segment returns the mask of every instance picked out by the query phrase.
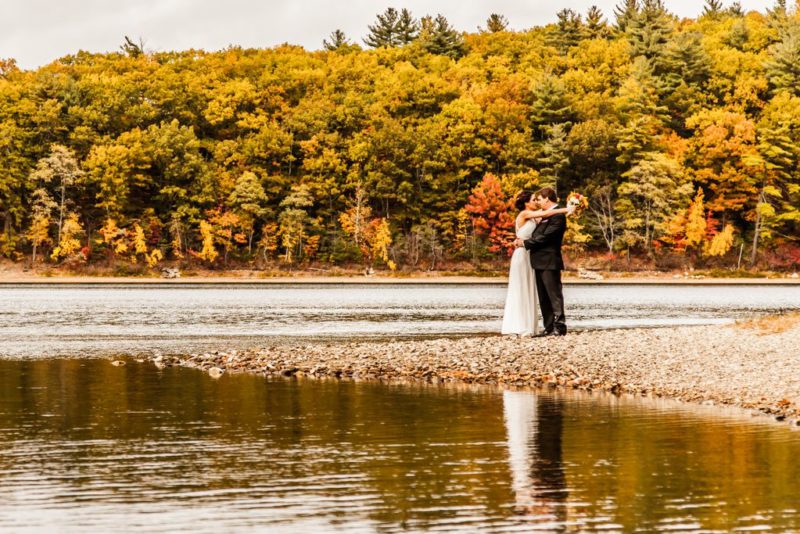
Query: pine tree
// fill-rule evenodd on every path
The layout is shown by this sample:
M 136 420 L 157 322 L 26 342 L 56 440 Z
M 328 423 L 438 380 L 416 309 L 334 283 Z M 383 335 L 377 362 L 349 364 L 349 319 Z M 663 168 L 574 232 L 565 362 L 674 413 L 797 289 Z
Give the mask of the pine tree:
M 369 30 L 369 35 L 363 40 L 367 45 L 373 48 L 388 47 L 393 47 L 400 44 L 398 32 L 398 24 L 400 16 L 396 9 L 390 7 L 382 14 L 378 14 L 376 24 L 368 26 Z
M 800 94 L 800 27 L 795 27 L 785 32 L 781 40 L 770 48 L 770 57 L 765 64 L 768 79 L 772 87 L 777 90 L 786 89 L 795 94 Z
M 335 51 L 340 49 L 351 45 L 349 40 L 343 31 L 337 29 L 332 32 L 328 41 L 327 39 L 323 40 L 323 46 L 326 50 L 331 51 Z
M 661 61 L 673 31 L 673 23 L 661 0 L 644 0 L 639 13 L 626 28 L 626 35 L 631 46 L 633 57 L 644 56 L 655 70 L 656 75 L 660 74 Z
M 540 177 L 543 182 L 552 184 L 553 188 L 558 192 L 558 184 L 564 170 L 569 163 L 569 158 L 567 154 L 566 141 L 567 132 L 565 124 L 556 124 L 549 128 L 548 137 L 541 149 L 538 159 Z
M 552 74 L 545 74 L 534 86 L 532 92 L 533 102 L 530 110 L 531 124 L 536 129 L 539 139 L 546 139 L 550 126 L 559 123 L 565 123 L 571 121 L 573 114 L 564 87 L 560 80 Z
M 592 5 L 589 9 L 586 16 L 585 32 L 587 39 L 595 39 L 608 37 L 608 26 L 601 10 L 596 5 Z
M 439 14 L 435 19 L 428 17 L 423 18 L 421 25 L 421 30 L 419 39 L 424 49 L 431 54 L 442 55 L 457 59 L 463 56 L 466 52 L 466 48 L 462 35 L 454 29 L 443 15 Z
M 563 9 L 557 13 L 557 22 L 551 39 L 551 43 L 562 55 L 566 54 L 569 49 L 577 45 L 581 39 L 583 31 L 583 26 L 580 15 L 571 9 Z
M 505 16 L 496 13 L 492 13 L 489 17 L 486 22 L 486 31 L 493 33 L 495 33 L 507 30 L 509 22 Z
M 628 27 L 633 20 L 635 20 L 639 13 L 639 0 L 624 0 L 624 2 L 616 6 L 614 13 L 616 22 L 615 25 L 615 29 L 620 33 L 625 33 Z
M 397 39 L 399 45 L 405 45 L 414 41 L 419 35 L 420 26 L 418 21 L 411 15 L 410 11 L 405 8 L 401 10 L 400 15 L 395 28 Z
M 743 17 L 745 14 L 744 10 L 740 2 L 738 0 L 733 2 L 727 10 L 728 14 L 735 17 Z
M 702 12 L 702 16 L 710 18 L 716 18 L 723 14 L 724 10 L 721 0 L 705 0 L 705 5 Z

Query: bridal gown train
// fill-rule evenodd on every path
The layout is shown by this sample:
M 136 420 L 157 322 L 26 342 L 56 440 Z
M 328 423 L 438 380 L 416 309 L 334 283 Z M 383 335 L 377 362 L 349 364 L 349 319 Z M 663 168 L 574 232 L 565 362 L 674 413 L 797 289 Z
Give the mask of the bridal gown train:
M 501 333 L 506 334 L 529 335 L 538 333 L 538 305 L 534 272 L 531 265 L 528 251 L 524 248 L 517 248 L 511 257 L 506 301 Z M 528 220 L 516 232 L 517 237 L 524 240 L 530 238 L 536 226 L 536 221 Z

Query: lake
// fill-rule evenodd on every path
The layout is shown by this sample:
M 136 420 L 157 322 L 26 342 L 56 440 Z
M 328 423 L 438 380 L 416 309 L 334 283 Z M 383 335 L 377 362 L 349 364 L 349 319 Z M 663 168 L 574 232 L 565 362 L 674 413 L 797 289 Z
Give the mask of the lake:
M 434 336 L 487 335 L 499 332 L 506 289 L 504 285 L 354 285 L 168 285 L 164 286 L 110 285 L 0 285 L 0 357 L 90 356 L 143 353 L 155 350 L 177 352 L 255 347 L 282 337 L 340 339 Z M 724 323 L 758 314 L 800 309 L 800 286 L 750 285 L 597 285 L 566 285 L 567 319 L 572 329 L 687 325 Z
M 267 531 L 271 532 L 532 531 L 663 531 L 800 530 L 800 432 L 740 412 L 623 397 L 544 391 L 504 391 L 494 388 L 271 379 L 250 375 L 226 375 L 217 381 L 196 370 L 174 368 L 160 369 L 131 360 L 121 368 L 99 359 L 0 360 L 0 532 L 214 532 Z

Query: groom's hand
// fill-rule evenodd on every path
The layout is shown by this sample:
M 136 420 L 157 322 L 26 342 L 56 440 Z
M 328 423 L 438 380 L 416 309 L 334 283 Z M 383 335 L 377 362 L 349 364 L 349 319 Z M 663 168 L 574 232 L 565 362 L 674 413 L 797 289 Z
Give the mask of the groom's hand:
M 519 248 L 524 247 L 524 242 L 522 239 L 518 238 L 516 240 L 515 238 L 514 244 L 515 248 Z

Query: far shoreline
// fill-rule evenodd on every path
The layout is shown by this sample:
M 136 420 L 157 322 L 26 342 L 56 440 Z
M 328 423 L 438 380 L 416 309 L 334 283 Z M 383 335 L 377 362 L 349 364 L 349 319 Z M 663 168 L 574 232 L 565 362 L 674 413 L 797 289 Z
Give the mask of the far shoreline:
M 102 276 L 14 274 L 6 275 L 0 274 L 0 286 L 21 285 L 131 285 L 153 286 L 210 285 L 425 285 L 504 285 L 508 282 L 506 276 L 478 276 L 448 275 L 422 276 L 308 276 L 304 275 L 290 276 L 225 275 L 221 276 L 187 276 L 176 278 L 116 276 Z M 663 276 L 613 276 L 600 279 L 589 279 L 565 274 L 563 281 L 565 286 L 594 285 L 756 285 L 800 286 L 800 278 L 768 278 L 764 277 L 740 278 L 685 277 Z

